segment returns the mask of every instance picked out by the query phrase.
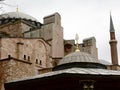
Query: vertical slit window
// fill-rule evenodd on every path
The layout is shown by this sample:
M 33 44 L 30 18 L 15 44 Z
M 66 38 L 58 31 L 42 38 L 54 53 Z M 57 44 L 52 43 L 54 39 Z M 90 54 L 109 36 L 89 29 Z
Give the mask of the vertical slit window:
M 40 65 L 42 65 L 42 61 L 40 59 Z
M 26 55 L 24 55 L 24 60 L 26 60 Z
M 36 59 L 36 64 L 38 64 L 38 59 Z
M 30 61 L 30 56 L 28 56 L 28 61 Z

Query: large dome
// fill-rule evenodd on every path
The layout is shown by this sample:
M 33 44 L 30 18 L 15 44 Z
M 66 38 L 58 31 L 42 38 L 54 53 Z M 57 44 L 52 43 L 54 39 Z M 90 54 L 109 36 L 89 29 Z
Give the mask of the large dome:
M 30 20 L 35 21 L 36 21 L 38 20 L 33 17 L 29 15 L 19 12 L 7 12 L 9 13 L 5 13 L 0 15 L 0 19 L 5 18 L 18 18 Z
M 88 62 L 95 63 L 99 63 L 98 59 L 94 58 L 89 54 L 82 52 L 76 52 L 72 53 L 66 56 L 61 60 L 59 61 L 58 65 L 67 64 L 67 63 L 80 62 Z

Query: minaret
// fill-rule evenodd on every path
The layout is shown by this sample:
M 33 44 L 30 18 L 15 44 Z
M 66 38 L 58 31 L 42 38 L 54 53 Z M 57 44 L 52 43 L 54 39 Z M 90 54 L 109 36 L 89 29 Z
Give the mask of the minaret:
M 113 24 L 112 17 L 110 13 L 110 40 L 109 44 L 110 42 L 111 54 L 112 64 L 114 65 L 118 65 L 118 60 L 117 47 L 117 41 L 115 37 L 115 30 Z

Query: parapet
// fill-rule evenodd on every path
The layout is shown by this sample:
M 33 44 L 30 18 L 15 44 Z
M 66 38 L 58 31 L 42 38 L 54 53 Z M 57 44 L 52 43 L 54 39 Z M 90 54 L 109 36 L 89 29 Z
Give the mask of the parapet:
M 52 14 L 48 16 L 45 16 L 44 19 L 44 24 L 54 23 L 62 25 L 61 24 L 61 18 L 60 14 L 56 12 L 57 13 Z

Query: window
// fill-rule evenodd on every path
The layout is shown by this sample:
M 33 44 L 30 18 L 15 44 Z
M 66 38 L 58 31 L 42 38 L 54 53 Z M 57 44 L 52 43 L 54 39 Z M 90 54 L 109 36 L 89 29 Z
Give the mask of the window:
M 40 59 L 40 65 L 42 65 L 42 61 Z
M 24 60 L 26 60 L 26 55 L 24 55 Z
M 83 90 L 93 90 L 94 88 L 94 82 L 96 81 L 92 80 L 83 80 L 82 82 L 83 86 Z
M 36 59 L 36 64 L 38 64 L 38 59 Z
M 12 57 L 10 56 L 12 55 L 8 55 L 8 58 Z
M 36 59 L 35 63 L 39 65 L 42 65 L 42 61 L 37 59 Z
M 30 56 L 28 56 L 28 61 L 30 61 Z

